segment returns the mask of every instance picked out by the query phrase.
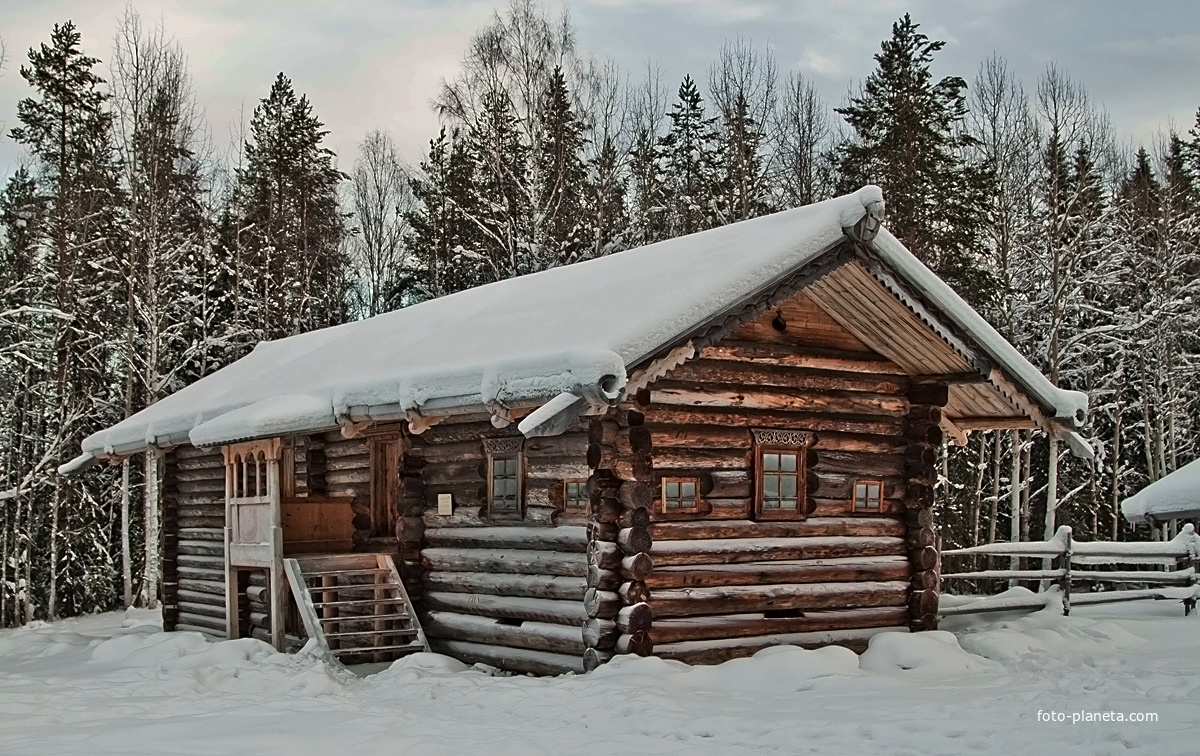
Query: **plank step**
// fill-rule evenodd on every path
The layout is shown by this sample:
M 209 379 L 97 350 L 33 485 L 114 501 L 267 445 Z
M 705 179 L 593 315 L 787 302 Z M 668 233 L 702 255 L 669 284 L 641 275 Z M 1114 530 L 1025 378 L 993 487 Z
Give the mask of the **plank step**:
M 408 652 L 425 651 L 424 646 L 420 641 L 411 643 L 399 645 L 359 647 L 332 650 L 331 653 L 336 656 L 353 655 L 357 655 L 381 652 L 396 651 L 404 651 Z
M 322 624 L 329 623 L 346 623 L 370 621 L 385 620 L 400 621 L 411 622 L 411 618 L 405 611 L 396 611 L 398 612 L 388 614 L 366 615 L 347 615 L 336 617 L 320 617 L 319 620 Z
M 365 568 L 361 569 L 345 569 L 323 570 L 310 570 L 303 572 L 306 579 L 334 576 L 361 576 L 387 574 L 391 571 L 381 568 Z
M 349 632 L 325 633 L 326 639 L 358 638 L 396 636 L 416 636 L 416 629 L 407 629 L 388 630 L 378 631 L 363 631 Z
M 315 594 L 333 592 L 370 590 L 381 589 L 393 590 L 399 587 L 396 583 L 390 582 L 386 583 L 372 583 L 350 584 L 342 584 L 335 586 L 324 587 L 320 586 L 310 586 L 310 591 Z
M 318 609 L 324 607 L 353 606 L 368 606 L 373 604 L 388 603 L 403 604 L 405 600 L 401 597 L 381 597 L 383 598 L 371 599 L 339 600 L 328 602 L 314 602 L 313 606 Z

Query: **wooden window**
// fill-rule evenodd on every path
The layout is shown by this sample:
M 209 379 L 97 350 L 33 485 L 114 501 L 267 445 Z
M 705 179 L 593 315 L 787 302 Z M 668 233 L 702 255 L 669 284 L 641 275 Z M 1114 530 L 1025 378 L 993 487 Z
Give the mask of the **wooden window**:
M 853 510 L 857 512 L 880 512 L 882 508 L 882 481 L 855 481 L 853 497 Z
M 519 436 L 515 438 L 485 439 L 484 444 L 488 457 L 488 512 L 490 517 L 504 519 L 519 518 L 523 516 L 524 494 L 522 440 Z
M 664 513 L 694 512 L 698 510 L 699 504 L 699 484 L 697 478 L 677 478 L 673 477 L 662 479 L 662 508 Z
M 756 471 L 755 512 L 760 519 L 803 519 L 806 515 L 806 450 L 811 440 L 811 435 L 801 431 L 777 430 L 754 430 Z
M 564 508 L 568 510 L 585 511 L 588 506 L 587 482 L 586 479 L 564 480 Z

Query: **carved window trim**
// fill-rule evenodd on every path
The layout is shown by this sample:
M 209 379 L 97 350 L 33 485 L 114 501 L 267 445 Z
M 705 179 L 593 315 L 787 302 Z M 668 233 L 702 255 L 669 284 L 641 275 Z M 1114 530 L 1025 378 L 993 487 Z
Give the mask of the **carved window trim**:
M 812 432 L 786 429 L 751 429 L 754 445 L 755 475 L 754 508 L 756 518 L 760 520 L 806 520 L 808 503 L 807 484 L 807 448 L 816 440 Z M 781 503 L 786 499 L 782 495 L 785 479 L 794 477 L 796 508 L 769 507 L 766 492 L 768 477 L 773 478 L 776 490 L 780 492 L 774 498 Z M 764 463 L 765 455 L 781 455 L 779 469 L 767 470 Z M 796 460 L 794 471 L 784 469 L 782 456 L 794 456 Z
M 884 502 L 883 492 L 884 488 L 883 482 L 879 480 L 855 480 L 851 491 L 851 511 L 858 513 L 873 513 L 878 514 L 883 512 Z M 872 497 L 872 489 L 874 489 L 874 497 Z M 875 506 L 870 506 L 873 500 Z M 862 490 L 860 495 L 860 487 Z
M 662 478 L 660 486 L 660 510 L 665 515 L 691 513 L 699 513 L 701 498 L 701 482 L 698 477 L 686 476 L 668 476 Z M 671 502 L 678 502 L 678 506 L 671 506 Z M 690 495 L 685 493 L 691 491 Z
M 523 449 L 524 437 L 511 437 L 483 439 L 483 445 L 487 458 L 487 478 L 486 482 L 487 496 L 486 506 L 489 518 L 500 520 L 516 520 L 523 519 L 525 506 L 525 469 Z M 515 507 L 496 507 L 497 464 L 497 462 L 513 462 L 513 478 L 515 478 Z M 507 480 L 509 476 L 504 474 L 503 479 Z

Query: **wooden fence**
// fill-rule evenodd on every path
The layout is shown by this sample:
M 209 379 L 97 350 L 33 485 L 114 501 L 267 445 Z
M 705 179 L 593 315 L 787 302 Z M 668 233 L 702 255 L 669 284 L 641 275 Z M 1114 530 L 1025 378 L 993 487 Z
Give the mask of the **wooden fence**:
M 1191 524 L 1187 524 L 1173 540 L 1154 542 L 1082 542 L 1074 540 L 1070 526 L 1062 526 L 1049 541 L 998 543 L 945 551 L 943 557 L 979 555 L 1018 558 L 1025 557 L 1053 561 L 1050 569 L 993 569 L 942 574 L 942 580 L 1003 580 L 1013 584 L 1021 580 L 1041 580 L 1043 587 L 1054 584 L 1061 588 L 1064 615 L 1069 615 L 1072 604 L 1077 606 L 1146 599 L 1176 599 L 1183 602 L 1186 616 L 1194 609 L 1197 599 L 1197 569 L 1200 564 L 1200 538 Z M 1045 608 L 1049 595 L 1042 593 L 1029 597 L 980 598 L 974 601 L 949 604 L 938 612 L 943 617 L 981 612 Z M 1072 595 L 1072 585 L 1081 583 L 1094 587 L 1100 583 L 1150 585 L 1154 588 L 1099 591 Z M 1102 566 L 1122 569 L 1095 569 Z

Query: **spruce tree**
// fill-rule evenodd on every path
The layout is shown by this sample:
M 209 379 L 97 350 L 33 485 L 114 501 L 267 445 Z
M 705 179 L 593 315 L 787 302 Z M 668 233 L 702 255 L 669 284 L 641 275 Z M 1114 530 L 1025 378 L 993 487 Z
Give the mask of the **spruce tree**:
M 961 127 L 967 111 L 964 97 L 965 81 L 957 76 L 934 81 L 930 68 L 935 53 L 944 48 L 944 42 L 929 40 L 907 14 L 892 26 L 892 38 L 883 42 L 875 58 L 879 65 L 845 107 L 836 109 L 853 129 L 856 137 L 843 143 L 837 152 L 842 191 L 851 191 L 868 182 L 882 186 L 887 202 L 887 226 L 909 249 L 958 292 L 979 307 L 994 294 L 994 283 L 981 258 L 982 238 L 986 223 L 990 181 L 987 169 L 966 162 L 962 152 L 975 142 Z
M 411 230 L 408 245 L 412 252 L 413 276 L 418 300 L 434 298 L 475 286 L 483 282 L 481 269 L 476 260 L 468 258 L 464 252 L 477 246 L 478 229 L 470 218 L 476 211 L 475 162 L 468 151 L 466 143 L 457 130 L 449 134 L 443 125 L 437 138 L 431 141 L 428 155 L 420 165 L 419 174 L 412 179 L 412 190 L 418 206 L 406 216 Z
M 529 165 L 530 147 L 521 134 L 520 125 L 509 96 L 505 92 L 493 90 L 481 96 L 481 116 L 467 134 L 467 153 L 476 161 L 473 209 L 467 216 L 477 229 L 477 246 L 464 249 L 465 258 L 479 264 L 483 282 L 496 281 L 550 267 L 540 259 L 539 251 L 531 248 L 533 194 L 529 182 Z
M 233 242 L 239 263 L 238 274 L 248 288 L 243 294 L 256 310 L 253 316 L 258 338 L 278 338 L 346 321 L 348 309 L 348 259 L 343 247 L 344 217 L 339 208 L 338 186 L 346 176 L 334 167 L 334 152 L 321 145 L 326 134 L 306 95 L 297 95 L 290 80 L 280 72 L 265 99 L 255 108 L 245 149 L 245 166 L 237 172 L 236 229 Z
M 574 113 L 562 68 L 556 67 L 551 76 L 538 113 L 541 129 L 541 139 L 536 153 L 537 168 L 536 175 L 540 184 L 536 189 L 541 219 L 542 251 L 548 267 L 577 261 L 585 255 L 590 247 L 583 211 L 586 197 L 589 192 L 587 172 L 582 155 L 586 141 L 584 126 Z
M 667 230 L 670 236 L 679 236 L 711 228 L 718 224 L 714 201 L 719 190 L 718 167 L 718 137 L 715 118 L 706 116 L 703 100 L 695 83 L 690 76 L 685 76 L 678 92 L 678 100 L 668 114 L 671 124 L 670 131 L 659 141 L 658 150 L 667 206 Z

